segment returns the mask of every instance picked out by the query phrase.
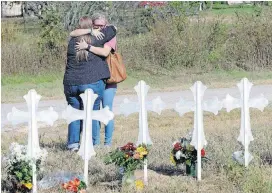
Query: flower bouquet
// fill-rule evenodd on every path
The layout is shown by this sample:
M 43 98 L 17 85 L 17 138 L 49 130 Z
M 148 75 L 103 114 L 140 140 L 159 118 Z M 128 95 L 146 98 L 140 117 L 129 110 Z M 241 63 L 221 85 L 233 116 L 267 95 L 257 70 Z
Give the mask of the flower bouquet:
M 180 140 L 173 143 L 173 148 L 171 152 L 170 158 L 172 163 L 177 166 L 177 165 L 184 164 L 186 165 L 186 174 L 191 176 L 196 177 L 196 172 L 197 154 L 197 150 L 193 147 L 195 146 L 190 145 L 190 142 L 191 140 L 184 137 L 180 139 Z M 207 160 L 207 158 L 205 156 L 206 153 L 204 149 L 202 149 L 201 152 L 201 156 L 202 160 Z
M 123 183 L 124 182 L 129 184 L 134 182 L 135 181 L 134 172 L 137 168 L 138 169 L 144 165 L 144 159 L 147 158 L 148 152 L 149 154 L 149 149 L 147 145 L 143 144 L 140 145 L 136 147 L 133 143 L 127 143 L 127 144 L 123 146 L 118 148 L 114 151 L 109 153 L 109 154 L 105 159 L 105 164 L 109 164 L 113 163 L 120 168 L 120 173 L 124 175 Z M 137 184 L 140 184 L 139 180 L 138 182 L 137 180 Z
M 18 143 L 12 143 L 10 146 L 10 154 L 8 155 L 7 164 L 7 168 L 8 180 L 12 182 L 13 188 L 11 188 L 15 191 L 17 190 L 21 192 L 30 192 L 32 189 L 32 165 L 33 161 L 37 162 L 36 163 L 36 172 L 38 172 L 41 170 L 41 166 L 45 159 L 47 155 L 47 151 L 44 149 L 40 151 L 37 152 L 37 157 L 34 161 L 27 155 L 27 147 L 23 145 L 19 145 Z
M 64 189 L 74 193 L 86 193 L 86 189 L 87 187 L 84 181 L 82 181 L 77 178 L 74 178 L 76 179 L 70 181 L 66 183 L 63 183 L 62 186 Z

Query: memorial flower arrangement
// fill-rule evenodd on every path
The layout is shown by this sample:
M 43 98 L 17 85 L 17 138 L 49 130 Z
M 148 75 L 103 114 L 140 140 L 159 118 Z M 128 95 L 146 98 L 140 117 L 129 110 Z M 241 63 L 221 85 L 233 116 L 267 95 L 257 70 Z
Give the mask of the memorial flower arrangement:
M 17 143 L 12 143 L 9 148 L 10 152 L 10 153 L 7 158 L 7 169 L 8 179 L 12 182 L 14 190 L 18 190 L 22 192 L 30 192 L 32 188 L 32 165 L 33 161 L 37 162 L 36 163 L 36 172 L 39 172 L 44 161 L 48 154 L 46 150 L 42 148 L 42 150 L 37 152 L 37 156 L 35 160 L 33 160 L 27 155 L 27 148 L 25 145 L 21 145 Z
M 147 158 L 148 152 L 149 154 L 149 149 L 147 145 L 143 144 L 136 146 L 132 143 L 131 144 L 130 142 L 125 145 L 116 149 L 115 151 L 109 153 L 109 154 L 105 159 L 105 164 L 109 164 L 113 163 L 120 168 L 120 172 L 125 174 L 126 175 L 132 175 L 135 170 L 141 167 L 144 163 L 144 159 Z
M 196 176 L 195 165 L 196 167 L 197 157 L 197 150 L 193 147 L 195 146 L 190 145 L 191 139 L 190 137 L 189 139 L 184 137 L 179 140 L 174 142 L 173 145 L 173 147 L 170 154 L 170 159 L 173 164 L 177 166 L 177 165 L 184 164 L 186 165 L 186 173 L 189 175 Z M 201 151 L 201 156 L 202 160 L 207 160 L 206 156 L 205 158 L 206 153 L 204 149 L 204 147 Z
M 66 182 L 68 183 L 63 183 L 62 186 L 65 190 L 67 190 L 71 192 L 78 193 L 86 193 L 86 189 L 87 187 L 84 181 L 82 181 L 77 178 L 74 178 L 76 179 Z

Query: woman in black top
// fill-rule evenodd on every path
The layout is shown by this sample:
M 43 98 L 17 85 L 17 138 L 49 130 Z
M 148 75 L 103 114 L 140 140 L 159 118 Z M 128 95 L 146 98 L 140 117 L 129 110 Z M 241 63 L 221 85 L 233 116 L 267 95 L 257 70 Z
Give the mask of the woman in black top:
M 114 26 L 109 26 L 100 31 L 106 36 L 101 40 L 97 40 L 94 36 L 90 36 L 90 40 L 86 39 L 86 36 L 84 37 L 71 38 L 68 45 L 67 58 L 66 70 L 65 71 L 63 83 L 64 85 L 64 93 L 66 97 L 68 104 L 77 109 L 83 109 L 82 101 L 79 95 L 89 88 L 93 90 L 94 93 L 98 95 L 93 107 L 93 110 L 98 110 L 100 107 L 100 103 L 102 99 L 103 93 L 105 86 L 104 80 L 108 79 L 110 75 L 109 69 L 104 57 L 99 56 L 90 52 L 86 52 L 82 51 L 78 52 L 75 49 L 76 44 L 81 38 L 85 41 L 90 41 L 93 46 L 97 47 L 101 47 L 108 41 L 113 38 L 116 34 L 116 30 Z M 69 124 L 68 129 L 68 149 L 75 151 L 77 151 L 79 148 L 81 125 L 81 121 L 77 120 Z M 86 17 L 82 17 L 80 20 L 79 25 L 80 28 L 92 28 L 92 23 L 90 18 Z M 93 121 L 92 126 L 94 137 L 96 133 L 98 125 L 97 121 Z M 86 49 L 90 49 L 89 47 Z

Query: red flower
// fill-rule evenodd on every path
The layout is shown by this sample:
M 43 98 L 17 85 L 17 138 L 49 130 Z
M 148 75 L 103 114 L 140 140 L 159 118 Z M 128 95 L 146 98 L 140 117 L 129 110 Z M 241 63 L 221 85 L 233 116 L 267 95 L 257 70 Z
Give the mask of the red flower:
M 201 151 L 201 156 L 204 157 L 205 155 L 205 150 L 203 148 Z
M 177 142 L 174 146 L 174 150 L 176 150 L 177 151 L 182 149 L 181 143 Z
M 132 150 L 132 151 L 136 150 L 136 148 L 133 143 L 130 142 L 128 143 L 119 149 L 121 149 L 123 151 L 128 151 Z
M 75 192 L 78 192 L 78 188 L 80 184 L 80 180 L 78 178 L 74 178 L 76 179 L 70 181 L 67 183 L 63 183 L 62 186 L 64 189 L 77 193 Z

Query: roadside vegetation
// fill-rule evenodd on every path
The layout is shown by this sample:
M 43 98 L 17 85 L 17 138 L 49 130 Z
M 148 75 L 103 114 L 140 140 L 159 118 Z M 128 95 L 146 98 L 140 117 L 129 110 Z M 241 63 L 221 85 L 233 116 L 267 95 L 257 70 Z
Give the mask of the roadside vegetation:
M 14 18 L 2 20 L 1 46 L 2 50 L 1 66 L 2 102 L 17 101 L 13 96 L 24 90 L 24 94 L 31 87 L 36 89 L 47 98 L 59 98 L 62 94 L 62 81 L 66 60 L 66 49 L 70 31 L 75 28 L 79 17 L 83 15 L 90 15 L 98 8 L 102 10 L 108 5 L 108 16 L 112 22 L 118 26 L 118 50 L 122 54 L 128 70 L 128 80 L 121 84 L 119 92 L 125 91 L 132 88 L 137 81 L 144 78 L 152 86 L 162 90 L 171 87 L 183 87 L 191 84 L 197 79 L 207 82 L 216 87 L 212 82 L 217 83 L 221 86 L 230 86 L 225 83 L 236 81 L 245 76 L 254 81 L 262 83 L 271 83 L 272 32 L 272 13 L 270 4 L 265 6 L 257 5 L 240 5 L 230 6 L 214 2 L 210 10 L 208 3 L 206 9 L 200 12 L 197 5 L 183 2 L 170 2 L 165 7 L 151 8 L 135 8 L 135 5 L 120 4 L 118 8 L 113 2 L 86 2 L 56 3 L 52 2 L 42 13 L 41 19 L 18 19 Z

